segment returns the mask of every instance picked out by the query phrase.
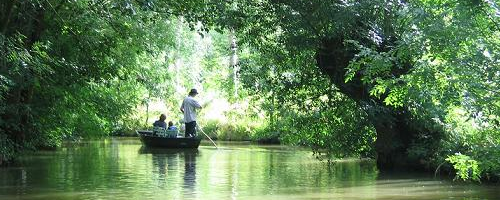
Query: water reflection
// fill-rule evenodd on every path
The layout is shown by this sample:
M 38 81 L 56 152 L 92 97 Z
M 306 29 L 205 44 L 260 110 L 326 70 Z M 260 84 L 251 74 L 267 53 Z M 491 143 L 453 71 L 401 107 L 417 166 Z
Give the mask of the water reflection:
M 19 199 L 80 199 L 84 200 L 103 199 L 235 199 L 243 200 L 256 199 L 353 199 L 498 199 L 500 191 L 498 186 L 492 186 L 454 183 L 446 179 L 438 179 L 420 174 L 404 172 L 400 174 L 394 173 L 379 172 L 374 162 L 345 161 L 329 166 L 319 162 L 311 156 L 310 151 L 282 146 L 262 146 L 233 143 L 221 143 L 218 149 L 208 146 L 200 146 L 199 150 L 150 149 L 142 147 L 140 141 L 135 138 L 115 138 L 103 140 L 72 144 L 57 151 L 39 152 L 22 158 L 18 166 L 0 168 L 0 200 Z
M 184 151 L 184 174 L 183 176 L 185 193 L 190 195 L 191 196 L 195 194 L 196 176 L 196 158 L 198 153 L 197 149 L 196 151 Z
M 182 174 L 183 180 L 182 186 L 185 196 L 192 196 L 195 194 L 196 178 L 196 159 L 199 155 L 198 149 L 172 149 L 150 148 L 142 146 L 139 151 L 140 154 L 151 154 L 152 158 L 153 167 L 153 173 L 158 175 L 158 186 L 163 188 L 176 189 L 179 187 L 175 185 L 175 181 L 168 183 L 168 174 L 170 171 L 175 179 L 176 174 L 173 173 L 180 171 L 179 162 L 183 162 L 184 167 L 183 176 Z

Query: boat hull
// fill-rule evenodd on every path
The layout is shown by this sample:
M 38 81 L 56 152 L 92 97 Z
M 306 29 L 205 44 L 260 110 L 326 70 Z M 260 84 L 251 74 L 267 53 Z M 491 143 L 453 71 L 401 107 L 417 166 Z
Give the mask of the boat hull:
M 199 144 L 200 144 L 201 138 L 183 138 L 185 137 L 179 138 L 172 138 L 162 137 L 154 135 L 152 131 L 137 131 L 138 136 L 139 134 L 140 139 L 143 144 L 144 145 L 148 147 L 162 148 L 179 149 L 194 149 L 198 148 Z

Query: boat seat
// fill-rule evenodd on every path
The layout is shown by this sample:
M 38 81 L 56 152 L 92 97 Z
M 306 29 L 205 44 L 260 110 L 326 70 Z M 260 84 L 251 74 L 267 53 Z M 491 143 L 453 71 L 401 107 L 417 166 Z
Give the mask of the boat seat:
M 176 138 L 178 134 L 178 131 L 176 130 L 167 130 L 161 127 L 153 127 L 153 134 L 161 137 L 174 138 Z

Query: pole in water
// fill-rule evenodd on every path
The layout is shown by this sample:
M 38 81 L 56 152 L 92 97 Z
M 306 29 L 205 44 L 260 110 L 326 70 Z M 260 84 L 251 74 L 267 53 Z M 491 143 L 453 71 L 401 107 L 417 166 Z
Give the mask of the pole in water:
M 217 150 L 218 148 L 216 144 L 203 130 L 199 125 L 197 125 L 198 129 L 211 141 L 216 148 Z

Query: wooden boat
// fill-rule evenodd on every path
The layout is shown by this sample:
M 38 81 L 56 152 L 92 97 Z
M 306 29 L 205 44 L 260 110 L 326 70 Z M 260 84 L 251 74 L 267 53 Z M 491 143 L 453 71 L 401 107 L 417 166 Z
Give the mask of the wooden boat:
M 139 136 L 143 145 L 148 146 L 146 147 L 167 148 L 181 148 L 194 149 L 198 148 L 199 144 L 200 144 L 201 138 L 197 137 L 192 138 L 180 137 L 174 136 L 176 137 L 170 137 L 162 136 L 157 134 L 153 134 L 153 131 L 143 130 L 137 130 L 136 132 Z

